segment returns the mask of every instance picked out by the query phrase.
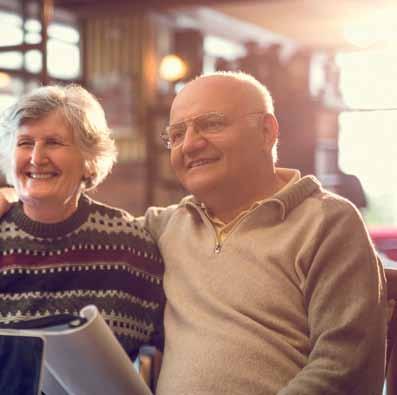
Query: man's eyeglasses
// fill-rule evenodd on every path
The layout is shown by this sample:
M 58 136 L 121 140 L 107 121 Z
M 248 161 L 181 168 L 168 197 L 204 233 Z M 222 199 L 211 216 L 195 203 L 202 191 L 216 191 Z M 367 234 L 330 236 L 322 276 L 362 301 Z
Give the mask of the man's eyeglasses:
M 170 125 L 160 134 L 160 136 L 164 144 L 167 149 L 172 149 L 182 145 L 187 131 L 188 125 L 192 124 L 196 132 L 205 137 L 222 131 L 227 126 L 228 122 L 226 116 L 222 113 L 214 112 L 210 112 Z M 241 115 L 239 118 L 251 115 L 264 114 L 263 110 L 262 112 L 253 112 Z

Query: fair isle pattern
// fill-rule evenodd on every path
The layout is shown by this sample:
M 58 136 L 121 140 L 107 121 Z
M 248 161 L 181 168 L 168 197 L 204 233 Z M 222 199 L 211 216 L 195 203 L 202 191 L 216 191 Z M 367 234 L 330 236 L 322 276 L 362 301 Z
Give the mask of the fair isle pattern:
M 21 294 L 4 295 L 0 293 L 0 300 L 8 301 L 7 300 L 13 301 L 35 299 L 53 299 L 74 298 L 90 298 L 94 297 L 101 298 L 117 298 L 126 302 L 124 303 L 133 303 L 147 309 L 155 311 L 161 307 L 159 303 L 150 302 L 124 292 L 112 291 L 98 291 L 76 290 L 71 291 L 50 293 L 51 292 L 29 292 Z M 2 317 L 1 312 L 0 317 Z
M 148 324 L 144 321 L 137 320 L 132 317 L 124 315 L 118 315 L 113 312 L 109 314 L 103 309 L 100 313 L 116 335 L 132 336 L 141 341 L 147 343 L 149 340 L 148 334 L 152 333 L 154 329 L 152 324 Z M 67 309 L 63 310 L 58 309 L 51 311 L 47 309 L 47 310 L 40 312 L 38 311 L 33 314 L 29 312 L 24 314 L 19 310 L 14 314 L 8 314 L 4 316 L 0 314 L 0 323 L 8 323 L 17 321 L 35 319 L 57 314 L 72 314 L 78 316 L 80 312 L 76 310 L 72 311 Z
M 34 222 L 24 215 L 21 203 L 16 203 L 0 222 L 0 322 L 4 323 L 37 318 L 54 314 L 67 313 L 77 314 L 81 308 L 89 304 L 95 304 L 103 316 L 131 357 L 135 357 L 141 345 L 151 343 L 162 346 L 162 323 L 164 304 L 164 296 L 162 288 L 163 263 L 156 246 L 152 241 L 147 231 L 128 213 L 98 203 L 85 196 L 81 197 L 78 210 L 67 220 L 59 224 L 45 224 Z
M 127 226 L 125 222 L 120 220 L 120 218 L 113 218 L 107 215 L 102 215 L 96 212 L 89 215 L 86 223 L 82 224 L 79 230 L 75 234 L 77 235 L 81 232 L 102 232 L 111 233 L 115 235 L 120 234 L 130 235 L 134 237 L 138 237 L 148 242 L 151 242 L 151 237 L 145 229 L 135 224 Z M 1 231 L 3 238 L 13 238 L 20 237 L 27 240 L 31 240 L 35 239 L 39 241 L 46 241 L 46 239 L 53 240 L 62 240 L 66 235 L 46 238 L 42 237 L 36 237 L 27 232 L 18 228 L 16 224 L 12 222 L 5 222 L 1 224 Z M 132 218 L 127 214 L 124 218 Z
M 122 262 L 98 262 L 90 264 L 66 262 L 60 263 L 55 268 L 53 265 L 29 266 L 20 267 L 16 265 L 11 265 L 0 271 L 0 276 L 12 275 L 16 273 L 21 274 L 25 273 L 35 275 L 65 271 L 66 272 L 97 270 L 101 271 L 114 269 L 128 272 L 128 273 L 137 277 L 142 277 L 150 282 L 154 282 L 160 285 L 162 280 L 160 275 L 151 274 L 141 269 L 132 267 L 134 265 L 128 265 Z M 144 258 L 148 258 L 148 254 L 144 254 Z M 2 297 L 0 293 L 0 298 Z

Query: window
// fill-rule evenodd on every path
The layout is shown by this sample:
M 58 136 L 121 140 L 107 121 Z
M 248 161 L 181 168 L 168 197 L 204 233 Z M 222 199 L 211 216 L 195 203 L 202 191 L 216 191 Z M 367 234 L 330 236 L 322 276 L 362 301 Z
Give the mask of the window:
M 55 10 L 53 22 L 48 26 L 47 57 L 48 76 L 57 81 L 71 82 L 78 81 L 81 77 L 80 32 L 77 24 L 71 15 L 64 12 L 58 15 L 57 10 Z M 20 95 L 39 85 L 43 65 L 42 55 L 40 49 L 31 49 L 24 52 L 22 47 L 20 51 L 14 50 L 0 53 L 0 111 L 9 105 Z M 18 2 L 13 1 L 0 4 L 0 23 L 1 27 L 0 46 L 28 44 L 41 44 L 41 24 L 37 16 L 38 8 L 29 8 L 28 13 L 30 17 L 24 21 L 17 9 Z
M 340 114 L 339 121 L 340 126 L 339 143 L 339 166 L 344 172 L 354 174 L 361 180 L 366 193 L 369 206 L 363 213 L 368 225 L 397 225 L 397 145 L 396 141 L 397 109 L 397 54 L 395 49 L 389 47 L 384 49 L 362 51 L 353 53 L 339 54 L 337 60 L 341 72 L 340 87 L 344 102 L 354 111 L 347 111 Z

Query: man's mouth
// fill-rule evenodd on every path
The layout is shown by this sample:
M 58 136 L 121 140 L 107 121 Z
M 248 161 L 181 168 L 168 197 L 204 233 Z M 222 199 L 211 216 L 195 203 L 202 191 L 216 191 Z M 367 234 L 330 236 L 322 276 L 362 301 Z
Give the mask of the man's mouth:
M 216 161 L 218 159 L 200 159 L 198 160 L 190 161 L 187 166 L 190 169 L 198 167 L 212 163 Z

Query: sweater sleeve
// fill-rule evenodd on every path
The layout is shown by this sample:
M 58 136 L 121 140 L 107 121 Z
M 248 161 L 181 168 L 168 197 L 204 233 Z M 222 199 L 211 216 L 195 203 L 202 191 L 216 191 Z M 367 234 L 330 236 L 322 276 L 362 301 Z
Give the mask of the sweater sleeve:
M 376 255 L 361 217 L 357 211 L 347 203 L 334 201 L 331 208 L 330 203 L 325 202 L 324 216 L 319 227 L 313 231 L 311 245 L 303 257 L 300 270 L 306 276 L 301 286 L 307 311 L 311 349 L 306 366 L 276 395 L 381 395 L 384 381 L 385 357 L 385 343 L 387 326 L 385 280 L 383 269 Z
M 175 211 L 178 205 L 172 205 L 167 207 L 149 207 L 146 211 L 144 217 L 137 218 L 140 222 L 149 232 L 156 243 L 158 242 L 166 227 L 172 215 Z

